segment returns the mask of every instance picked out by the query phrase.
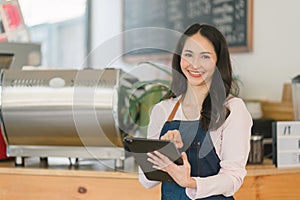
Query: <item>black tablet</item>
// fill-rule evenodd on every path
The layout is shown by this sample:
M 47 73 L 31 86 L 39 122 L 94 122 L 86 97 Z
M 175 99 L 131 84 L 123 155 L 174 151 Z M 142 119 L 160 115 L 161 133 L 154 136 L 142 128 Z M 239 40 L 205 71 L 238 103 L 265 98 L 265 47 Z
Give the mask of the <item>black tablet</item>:
M 181 156 L 178 150 L 175 146 L 173 142 L 165 140 L 152 139 L 140 138 L 130 138 L 126 137 L 124 140 L 125 149 L 132 153 L 137 163 L 141 168 L 147 178 L 147 179 L 152 180 L 161 181 L 172 182 L 173 180 L 169 174 L 163 171 L 153 168 L 153 164 L 146 159 L 148 158 L 147 153 L 150 152 L 157 151 L 165 155 L 172 161 L 176 164 L 178 165 L 182 165 L 183 163 Z

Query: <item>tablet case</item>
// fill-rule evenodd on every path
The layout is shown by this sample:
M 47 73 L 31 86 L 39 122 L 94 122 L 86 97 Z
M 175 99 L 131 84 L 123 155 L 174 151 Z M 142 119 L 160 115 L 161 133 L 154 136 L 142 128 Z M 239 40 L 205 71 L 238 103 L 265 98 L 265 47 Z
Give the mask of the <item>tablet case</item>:
M 134 156 L 135 160 L 137 163 L 141 168 L 147 178 L 147 179 L 152 180 L 159 181 L 172 182 L 174 181 L 171 176 L 167 173 L 163 171 L 156 169 L 152 167 L 153 165 L 151 162 L 147 161 L 148 156 L 147 155 L 148 152 L 152 152 L 156 150 L 165 155 L 172 161 L 176 164 L 178 165 L 182 165 L 183 163 L 181 156 L 179 152 L 172 141 L 154 139 L 138 138 L 130 138 L 126 137 L 128 138 L 124 138 L 124 144 L 126 149 Z

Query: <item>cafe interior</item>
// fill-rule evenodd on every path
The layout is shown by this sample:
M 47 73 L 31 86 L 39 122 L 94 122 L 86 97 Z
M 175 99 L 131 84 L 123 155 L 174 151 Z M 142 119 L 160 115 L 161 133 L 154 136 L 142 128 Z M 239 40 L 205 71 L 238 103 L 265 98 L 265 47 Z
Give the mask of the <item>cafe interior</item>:
M 133 155 L 124 144 L 124 137 L 147 138 L 147 128 L 152 107 L 161 101 L 169 90 L 172 77 L 172 54 L 176 46 L 176 42 L 184 30 L 192 23 L 206 23 L 218 27 L 224 35 L 228 43 L 234 78 L 240 88 L 239 96 L 244 102 L 253 120 L 247 166 L 247 174 L 240 189 L 234 194 L 234 198 L 239 200 L 270 199 L 279 200 L 300 199 L 300 61 L 299 57 L 300 29 L 298 25 L 300 1 L 292 0 L 283 1 L 277 0 L 195 0 L 191 1 L 181 0 L 109 0 L 0 0 L 0 183 L 0 199 L 119 199 L 160 199 L 161 194 L 160 187 L 146 189 L 139 182 L 139 166 Z

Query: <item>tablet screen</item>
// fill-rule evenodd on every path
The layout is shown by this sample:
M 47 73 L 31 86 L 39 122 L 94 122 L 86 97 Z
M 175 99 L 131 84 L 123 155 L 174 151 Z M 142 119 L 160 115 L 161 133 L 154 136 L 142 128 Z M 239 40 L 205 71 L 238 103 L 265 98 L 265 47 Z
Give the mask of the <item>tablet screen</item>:
M 173 180 L 169 174 L 163 171 L 159 170 L 156 169 L 152 167 L 153 165 L 151 162 L 147 161 L 148 156 L 147 155 L 148 152 L 158 151 L 166 156 L 177 165 L 182 165 L 183 163 L 181 156 L 179 152 L 172 141 L 154 139 L 138 138 L 124 138 L 124 143 L 126 150 L 127 150 L 134 156 L 135 160 L 137 163 L 141 168 L 147 178 L 147 179 L 151 180 L 162 181 L 172 182 Z

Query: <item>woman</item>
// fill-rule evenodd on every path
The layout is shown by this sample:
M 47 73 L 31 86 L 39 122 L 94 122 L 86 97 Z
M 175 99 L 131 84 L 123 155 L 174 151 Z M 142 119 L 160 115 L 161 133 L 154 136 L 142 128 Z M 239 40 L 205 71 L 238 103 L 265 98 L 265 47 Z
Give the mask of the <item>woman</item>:
M 158 152 L 148 153 L 148 160 L 152 163 L 154 168 L 162 170 L 170 174 L 175 182 L 163 182 L 161 186 L 162 199 L 166 200 L 187 199 L 233 199 L 233 195 L 240 187 L 246 174 L 245 168 L 250 148 L 250 140 L 252 121 L 251 117 L 242 100 L 236 96 L 238 91 L 233 82 L 229 51 L 224 36 L 214 27 L 203 24 L 195 24 L 188 28 L 179 40 L 172 60 L 173 74 L 173 80 L 171 86 L 171 94 L 169 98 L 159 103 L 153 107 L 148 128 L 148 138 L 159 138 L 163 140 L 171 140 L 182 153 L 183 165 L 177 165 L 173 163 L 166 157 Z M 150 181 L 140 172 L 140 182 L 148 189 L 160 183 L 156 181 Z

